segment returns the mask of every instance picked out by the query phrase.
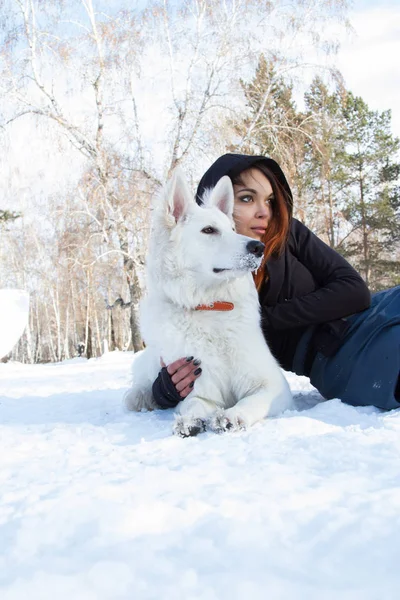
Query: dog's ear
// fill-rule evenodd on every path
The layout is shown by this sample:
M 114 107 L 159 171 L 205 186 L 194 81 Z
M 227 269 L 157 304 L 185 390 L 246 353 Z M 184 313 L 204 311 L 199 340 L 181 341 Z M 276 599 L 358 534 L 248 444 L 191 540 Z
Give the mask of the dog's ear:
M 181 170 L 178 166 L 174 171 L 170 180 L 167 186 L 166 195 L 167 201 L 168 213 L 173 216 L 176 222 L 185 217 L 189 210 L 191 204 L 193 204 L 192 194 L 191 193 Z
M 233 216 L 232 215 L 234 204 L 234 195 L 232 182 L 228 176 L 223 176 L 217 183 L 215 187 L 210 191 L 205 200 L 205 206 L 215 206 L 229 217 Z

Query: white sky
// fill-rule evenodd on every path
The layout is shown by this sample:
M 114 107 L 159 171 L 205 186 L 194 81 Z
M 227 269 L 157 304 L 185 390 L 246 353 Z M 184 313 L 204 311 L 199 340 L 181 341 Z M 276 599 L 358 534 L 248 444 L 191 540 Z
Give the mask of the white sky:
M 355 31 L 353 35 L 348 35 L 343 41 L 335 62 L 345 79 L 347 88 L 357 95 L 361 96 L 373 110 L 392 109 L 392 132 L 400 138 L 400 62 L 400 0 L 354 0 L 349 16 L 352 25 Z

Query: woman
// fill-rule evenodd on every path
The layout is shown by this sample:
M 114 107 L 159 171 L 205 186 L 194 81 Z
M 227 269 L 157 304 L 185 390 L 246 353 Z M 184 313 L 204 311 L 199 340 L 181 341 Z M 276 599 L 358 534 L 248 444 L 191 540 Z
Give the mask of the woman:
M 353 405 L 372 405 L 385 409 L 400 408 L 400 287 L 375 294 L 371 299 L 369 291 L 361 277 L 342 256 L 325 244 L 300 222 L 292 217 L 292 194 L 286 178 L 278 164 L 272 158 L 232 154 L 226 154 L 219 158 L 203 176 L 198 187 L 196 199 L 199 204 L 205 189 L 213 187 L 222 176 L 229 175 L 234 187 L 234 218 L 237 232 L 264 242 L 265 250 L 262 265 L 254 277 L 260 300 L 263 332 L 271 351 L 284 369 L 310 377 L 311 382 L 326 399 L 337 398 Z M 153 386 L 153 396 L 161 408 L 174 407 L 189 394 L 201 374 L 200 357 L 187 357 L 163 367 Z

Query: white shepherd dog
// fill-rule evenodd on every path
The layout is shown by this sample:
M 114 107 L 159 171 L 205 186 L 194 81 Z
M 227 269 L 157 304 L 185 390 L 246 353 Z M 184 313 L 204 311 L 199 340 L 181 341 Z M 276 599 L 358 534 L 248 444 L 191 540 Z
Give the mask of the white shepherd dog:
M 152 396 L 152 385 L 160 369 L 160 356 L 168 364 L 184 356 L 192 355 L 201 359 L 202 376 L 196 380 L 194 390 L 177 406 L 174 433 L 183 437 L 197 434 L 208 426 L 215 431 L 234 430 L 246 428 L 267 416 L 272 416 L 292 407 L 292 396 L 287 382 L 277 362 L 271 354 L 261 331 L 258 296 L 251 274 L 260 264 L 264 245 L 260 242 L 236 233 L 232 217 L 234 196 L 232 184 L 228 176 L 223 177 L 214 188 L 205 194 L 202 207 L 197 205 L 180 172 L 176 171 L 154 206 L 147 264 L 147 294 L 140 306 L 141 331 L 147 348 L 135 358 L 132 367 L 132 385 L 125 396 L 126 407 L 131 410 L 153 409 L 157 407 Z M 212 310 L 213 303 L 221 303 L 225 310 Z

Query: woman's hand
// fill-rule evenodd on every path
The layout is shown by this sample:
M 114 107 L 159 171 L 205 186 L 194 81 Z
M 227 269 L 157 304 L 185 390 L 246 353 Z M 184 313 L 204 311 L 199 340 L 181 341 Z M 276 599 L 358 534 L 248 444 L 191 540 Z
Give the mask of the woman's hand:
M 201 364 L 201 360 L 190 356 L 191 357 L 182 358 L 175 361 L 167 366 L 161 358 L 160 360 L 161 366 L 167 368 L 167 371 L 170 376 L 171 380 L 180 396 L 183 399 L 192 391 L 195 381 L 201 374 L 202 370 L 199 366 Z
M 201 360 L 191 357 L 182 358 L 166 366 L 162 358 L 160 361 L 162 368 L 152 386 L 152 391 L 154 400 L 157 406 L 163 409 L 174 408 L 192 391 L 195 381 L 200 375 L 203 370 L 199 367 Z

